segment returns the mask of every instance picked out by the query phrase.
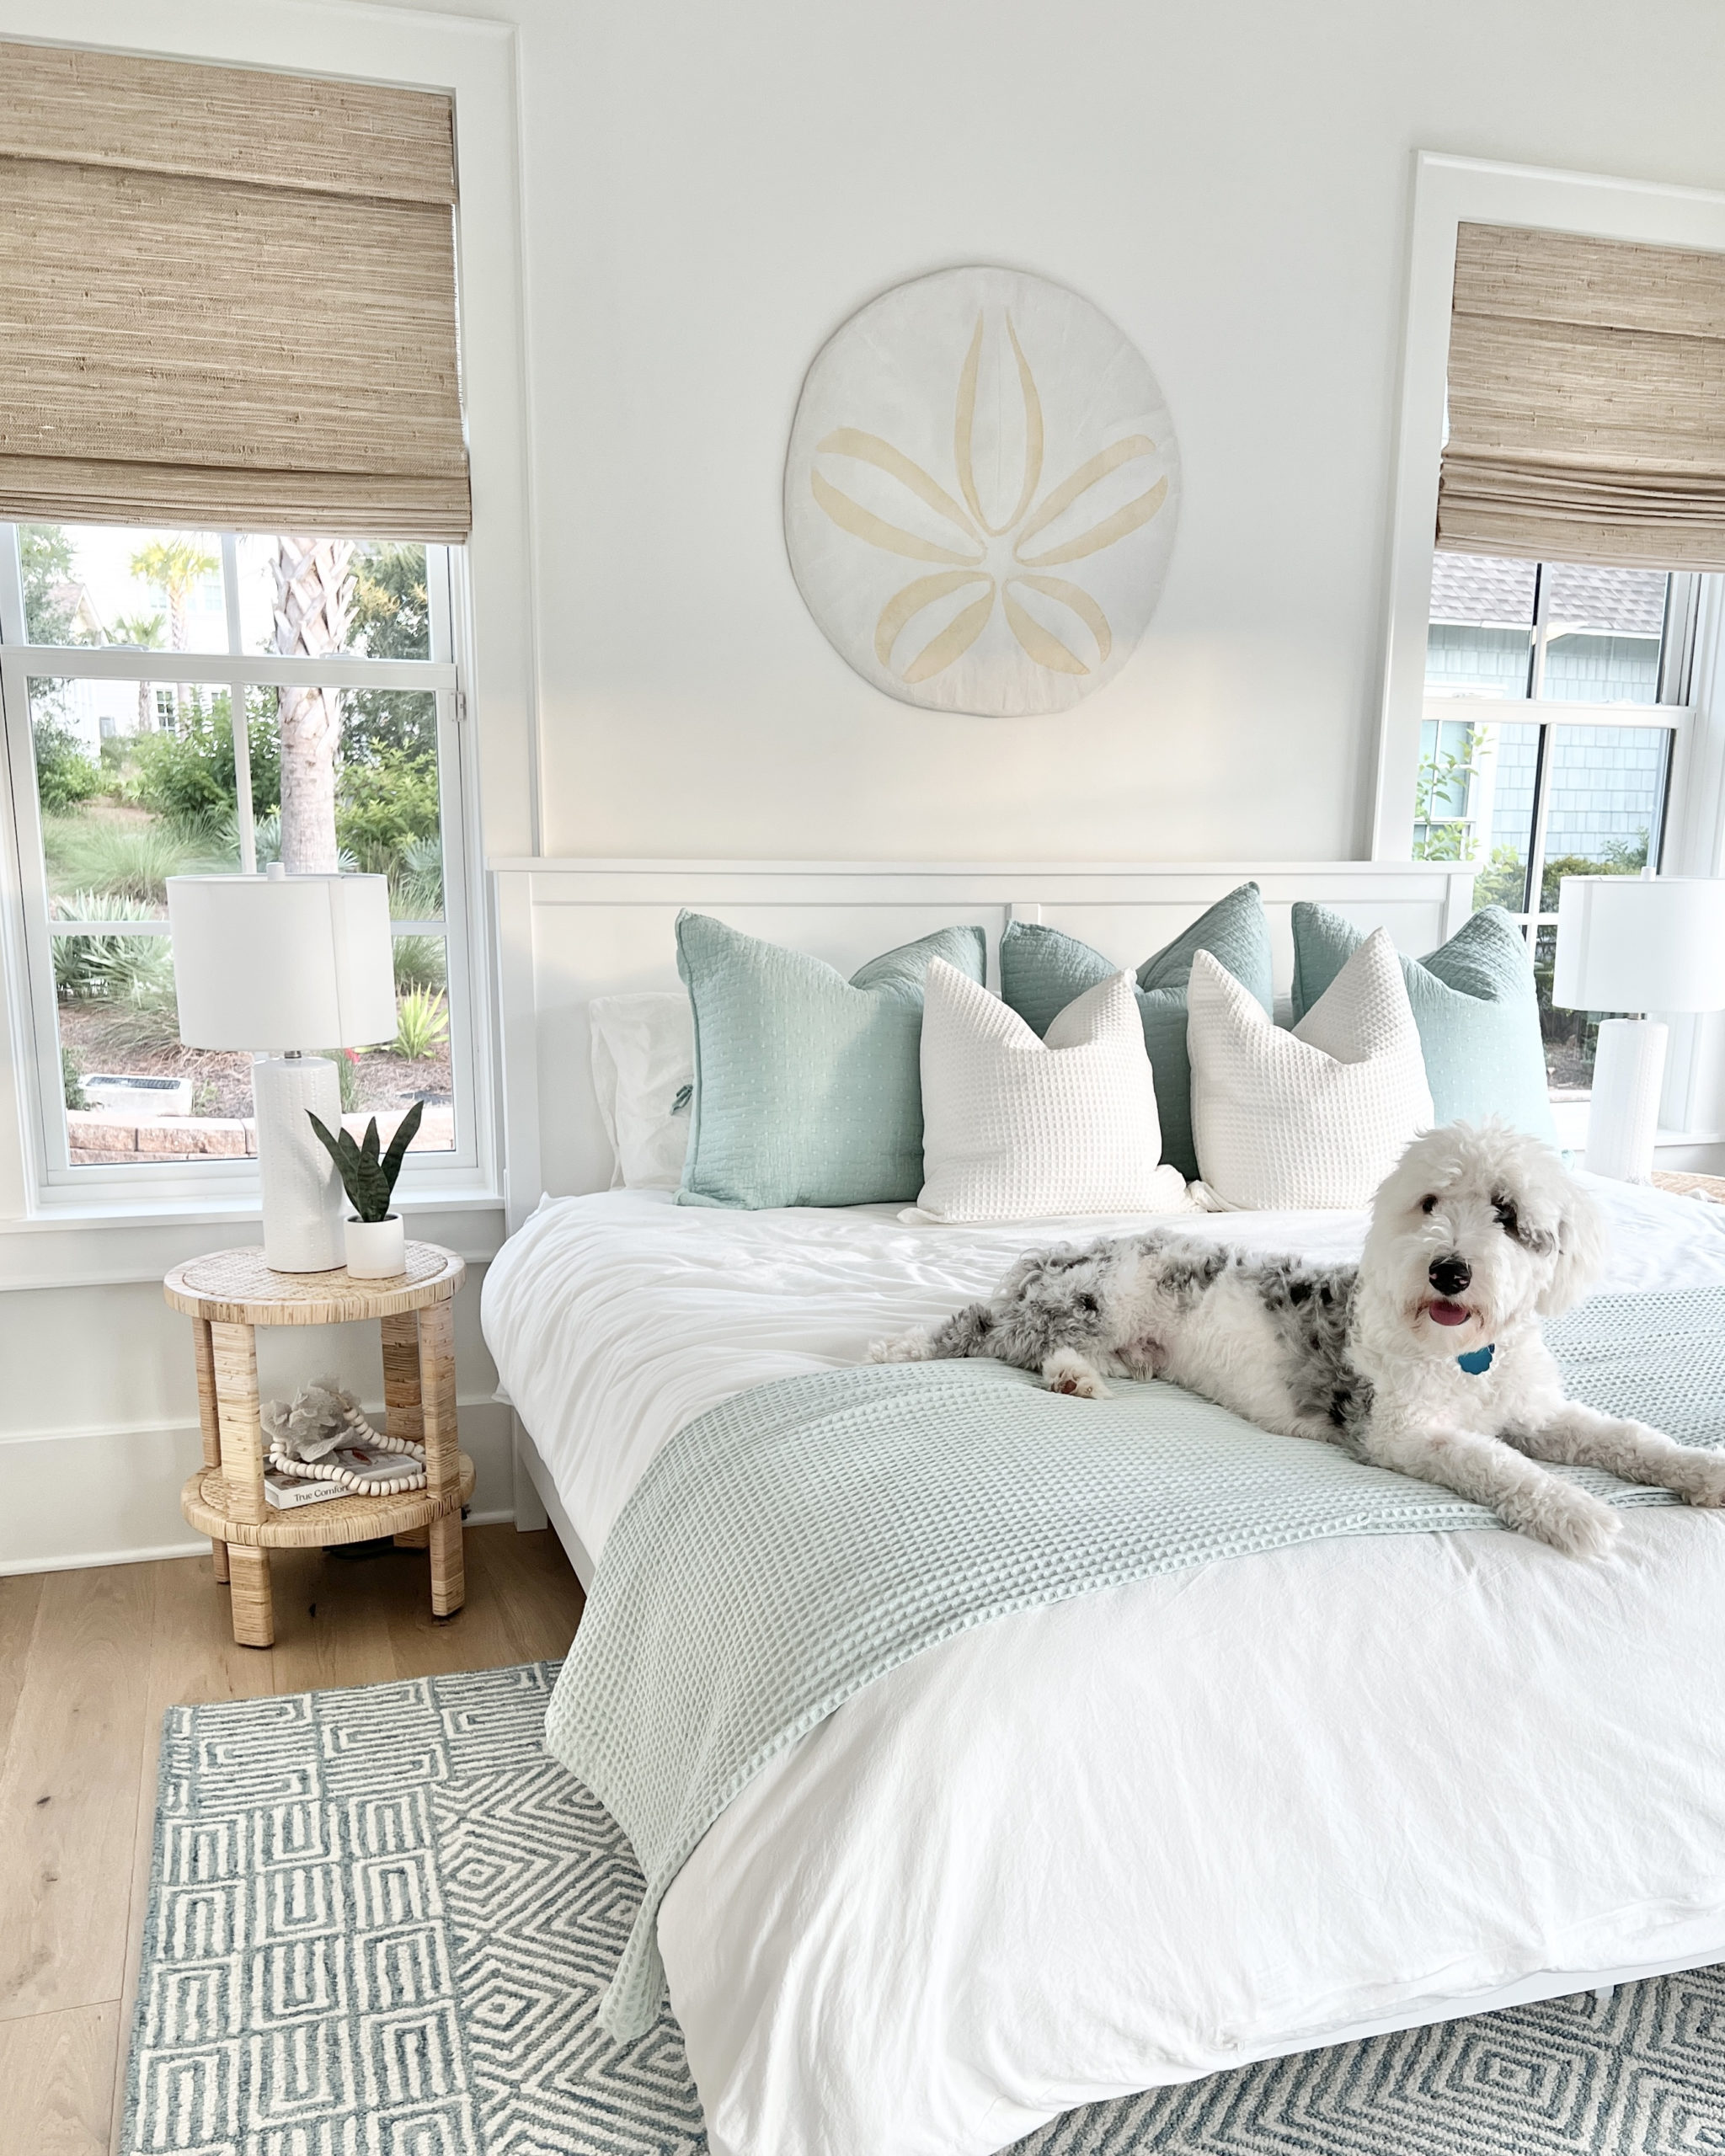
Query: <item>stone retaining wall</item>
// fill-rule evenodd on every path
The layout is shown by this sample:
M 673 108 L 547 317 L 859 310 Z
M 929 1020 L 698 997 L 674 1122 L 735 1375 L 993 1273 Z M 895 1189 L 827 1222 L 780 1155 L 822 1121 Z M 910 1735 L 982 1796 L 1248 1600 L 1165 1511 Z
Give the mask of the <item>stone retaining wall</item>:
M 69 1111 L 67 1117 L 72 1166 L 97 1166 L 199 1158 L 243 1158 L 256 1155 L 255 1123 L 252 1118 L 164 1118 L 139 1123 L 91 1112 Z M 452 1107 L 447 1104 L 426 1106 L 414 1150 L 451 1150 L 454 1143 Z M 377 1114 L 380 1134 L 386 1145 L 406 1110 L 388 1110 Z M 364 1111 L 343 1117 L 344 1126 L 357 1138 L 362 1137 L 371 1115 Z

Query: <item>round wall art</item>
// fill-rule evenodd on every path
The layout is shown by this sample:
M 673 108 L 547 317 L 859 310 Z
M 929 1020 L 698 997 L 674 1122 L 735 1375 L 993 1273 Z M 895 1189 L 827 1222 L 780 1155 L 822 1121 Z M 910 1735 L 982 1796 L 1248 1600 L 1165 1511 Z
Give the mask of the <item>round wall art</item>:
M 888 291 L 846 322 L 818 355 L 805 379 L 793 429 L 784 480 L 787 545 L 795 579 L 815 622 L 851 667 L 889 696 L 923 707 L 992 716 L 1045 713 L 1068 708 L 1118 671 L 1150 621 L 1168 568 L 1178 511 L 1180 468 L 1169 413 L 1149 365 L 1117 327 L 1084 298 L 1041 277 L 1000 269 L 969 267 L 938 272 Z

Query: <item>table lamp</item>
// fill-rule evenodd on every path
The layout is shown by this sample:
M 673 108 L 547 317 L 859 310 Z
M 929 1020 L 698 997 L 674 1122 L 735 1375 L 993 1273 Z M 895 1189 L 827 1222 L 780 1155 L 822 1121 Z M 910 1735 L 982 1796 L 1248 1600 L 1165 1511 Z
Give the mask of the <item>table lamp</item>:
M 1644 877 L 1566 877 L 1561 884 L 1552 1001 L 1561 1008 L 1635 1011 L 1643 1016 L 1604 1019 L 1599 1027 L 1586 1157 L 1589 1170 L 1614 1179 L 1642 1183 L 1650 1181 L 1669 1029 L 1645 1012 L 1696 1012 L 1725 1008 L 1725 879 Z
M 286 875 L 278 862 L 263 876 L 179 876 L 166 879 L 181 1040 L 190 1047 L 268 1053 L 252 1067 L 265 1263 L 275 1271 L 296 1274 L 333 1270 L 344 1263 L 341 1190 L 333 1162 L 312 1129 L 308 1110 L 334 1130 L 341 1116 L 339 1077 L 334 1061 L 304 1049 L 358 1047 L 393 1038 L 397 1025 L 387 883 L 381 875 Z

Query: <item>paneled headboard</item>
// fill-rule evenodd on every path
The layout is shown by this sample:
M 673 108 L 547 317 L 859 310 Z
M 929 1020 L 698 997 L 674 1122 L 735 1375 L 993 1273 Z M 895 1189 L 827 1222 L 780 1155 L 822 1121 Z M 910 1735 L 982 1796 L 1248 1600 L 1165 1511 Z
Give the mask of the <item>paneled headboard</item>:
M 1278 995 L 1286 996 L 1292 971 L 1290 907 L 1302 898 L 1329 905 L 1362 927 L 1386 926 L 1401 949 L 1422 953 L 1446 939 L 1472 907 L 1472 873 L 1448 863 L 1353 862 L 1281 865 L 895 864 L 525 859 L 492 862 L 500 997 L 507 1189 L 511 1230 L 532 1210 L 543 1190 L 559 1194 L 606 1187 L 612 1165 L 592 1091 L 586 1003 L 595 995 L 677 987 L 672 926 L 681 907 L 712 913 L 743 931 L 814 953 L 848 973 L 876 954 L 946 925 L 979 922 L 989 936 L 991 984 L 997 985 L 996 945 L 1010 919 L 1039 920 L 1079 937 L 1123 965 L 1135 967 L 1230 890 L 1249 878 L 1261 885 L 1274 938 Z

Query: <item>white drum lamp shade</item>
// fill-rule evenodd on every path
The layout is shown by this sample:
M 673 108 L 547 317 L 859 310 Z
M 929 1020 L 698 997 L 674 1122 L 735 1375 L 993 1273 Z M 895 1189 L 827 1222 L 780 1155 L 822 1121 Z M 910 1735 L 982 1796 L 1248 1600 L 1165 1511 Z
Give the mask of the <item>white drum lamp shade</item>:
M 360 1047 L 393 1038 L 398 1026 L 387 884 L 381 876 L 286 876 L 276 864 L 265 877 L 200 876 L 168 878 L 167 889 L 181 1039 L 193 1048 L 268 1054 L 253 1070 L 265 1262 L 275 1269 L 294 1273 L 332 1270 L 344 1263 L 340 1182 L 308 1119 L 312 1113 L 334 1130 L 341 1115 L 339 1075 L 333 1061 L 306 1049 Z
M 179 876 L 167 880 L 181 1041 L 202 1049 L 256 1051 L 366 1046 L 395 1037 L 397 1024 L 387 879 L 380 876 Z
M 1725 1008 L 1725 879 L 1585 877 L 1564 878 L 1561 888 L 1552 1001 L 1558 1008 L 1637 1012 L 1695 1012 Z M 1620 1179 L 1642 1182 L 1650 1179 L 1669 1028 L 1644 1017 L 1605 1019 L 1599 1028 L 1587 1152 L 1589 1170 Z

